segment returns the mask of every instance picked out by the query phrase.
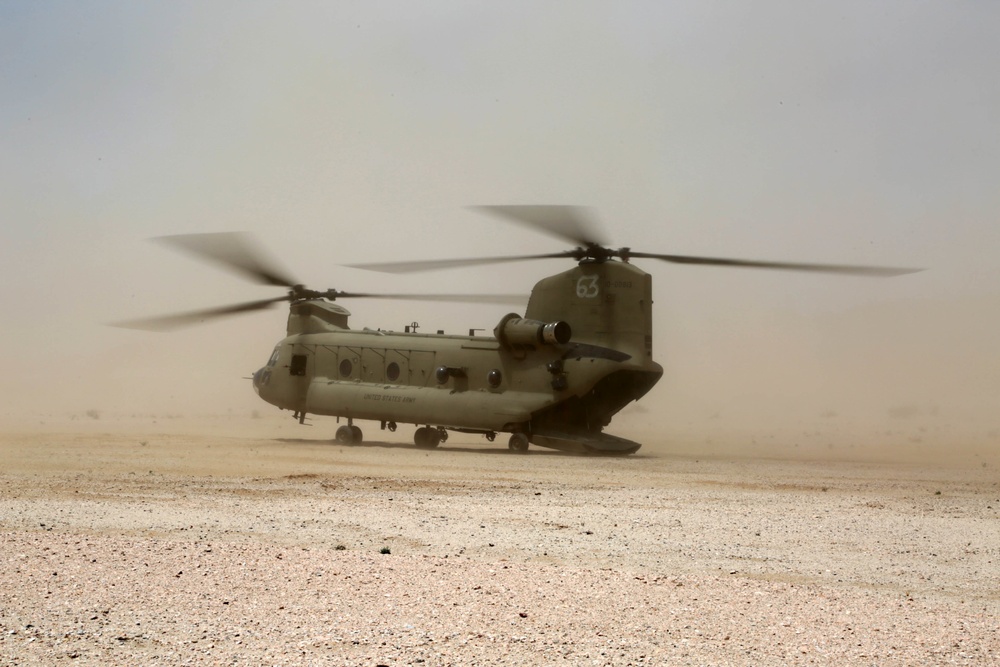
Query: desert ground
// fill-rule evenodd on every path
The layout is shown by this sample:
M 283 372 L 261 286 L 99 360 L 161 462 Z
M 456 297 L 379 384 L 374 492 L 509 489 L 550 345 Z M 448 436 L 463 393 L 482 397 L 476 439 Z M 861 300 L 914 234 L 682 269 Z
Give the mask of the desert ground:
M 1000 665 L 1000 459 L 995 450 L 967 451 L 948 445 L 932 456 L 911 456 L 854 442 L 810 448 L 656 442 L 655 433 L 637 454 L 624 459 L 576 456 L 534 448 L 525 456 L 507 452 L 505 441 L 456 434 L 437 451 L 420 450 L 409 444 L 412 427 L 390 434 L 365 423 L 366 443 L 347 447 L 332 443 L 333 419 L 308 427 L 265 419 L 94 418 L 4 427 L 0 442 L 0 663 L 14 665 L 786 665 Z

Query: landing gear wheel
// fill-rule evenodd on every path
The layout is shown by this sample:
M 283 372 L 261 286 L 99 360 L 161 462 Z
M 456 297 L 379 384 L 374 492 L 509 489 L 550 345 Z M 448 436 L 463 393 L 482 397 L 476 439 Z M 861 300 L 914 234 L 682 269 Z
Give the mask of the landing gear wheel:
M 442 439 L 439 430 L 428 427 L 420 427 L 415 432 L 414 437 L 414 441 L 417 447 L 430 449 L 438 446 Z
M 510 450 L 519 453 L 525 453 L 528 451 L 529 443 L 528 437 L 522 433 L 515 433 L 510 436 L 508 446 Z
M 337 443 L 342 444 L 353 444 L 354 440 L 354 428 L 347 425 L 342 425 L 337 429 L 335 438 Z
M 360 444 L 363 440 L 363 432 L 359 427 L 351 424 L 348 428 L 352 431 L 352 444 Z

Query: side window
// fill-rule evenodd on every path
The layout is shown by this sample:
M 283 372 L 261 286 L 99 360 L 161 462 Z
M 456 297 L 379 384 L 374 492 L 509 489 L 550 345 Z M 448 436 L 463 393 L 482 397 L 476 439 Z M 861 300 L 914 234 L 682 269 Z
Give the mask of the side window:
M 289 369 L 290 374 L 294 376 L 302 376 L 306 375 L 306 371 L 307 355 L 292 355 L 291 362 Z

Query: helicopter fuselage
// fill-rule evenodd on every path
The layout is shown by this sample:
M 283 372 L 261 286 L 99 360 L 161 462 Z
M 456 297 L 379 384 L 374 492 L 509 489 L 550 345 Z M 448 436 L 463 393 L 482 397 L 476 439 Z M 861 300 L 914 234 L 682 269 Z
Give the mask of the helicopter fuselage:
M 266 365 L 253 375 L 253 387 L 265 401 L 292 412 L 301 424 L 309 413 L 348 419 L 336 432 L 337 442 L 358 443 L 364 436 L 354 420 L 373 420 L 393 431 L 399 422 L 415 424 L 414 443 L 431 448 L 445 440 L 449 430 L 480 433 L 492 441 L 499 432 L 511 432 L 509 448 L 526 452 L 531 443 L 551 448 L 625 454 L 636 451 L 641 445 L 603 432 L 615 415 L 631 402 L 644 396 L 662 376 L 663 368 L 653 360 L 652 277 L 629 263 L 632 258 L 678 264 L 885 277 L 914 273 L 921 269 L 743 259 L 659 253 L 608 247 L 587 208 L 561 205 L 492 205 L 479 210 L 576 244 L 569 250 L 525 255 L 355 264 L 354 268 L 399 273 L 546 259 L 572 259 L 579 263 L 574 268 L 541 280 L 534 286 L 523 318 L 514 312 L 503 317 L 490 336 L 421 335 L 413 331 L 352 330 L 348 325 L 350 313 L 335 302 L 348 298 L 375 298 L 453 302 L 477 301 L 506 302 L 510 294 L 384 294 L 310 289 L 265 258 L 247 235 L 236 233 L 183 234 L 158 238 L 168 245 L 220 265 L 263 285 L 287 288 L 282 296 L 118 323 L 122 327 L 163 331 L 290 303 L 287 330 Z
M 255 372 L 252 384 L 263 400 L 301 416 L 312 414 L 381 422 L 383 428 L 405 423 L 483 434 L 492 440 L 497 432 L 521 433 L 534 444 L 561 449 L 630 453 L 640 445 L 602 433 L 616 412 L 645 394 L 662 375 L 662 367 L 652 360 L 651 276 L 628 263 L 613 261 L 583 262 L 575 268 L 540 281 L 533 290 L 524 319 L 512 313 L 501 320 L 491 337 L 348 329 L 348 312 L 336 303 L 313 299 L 291 304 L 286 337 L 277 344 L 266 366 Z

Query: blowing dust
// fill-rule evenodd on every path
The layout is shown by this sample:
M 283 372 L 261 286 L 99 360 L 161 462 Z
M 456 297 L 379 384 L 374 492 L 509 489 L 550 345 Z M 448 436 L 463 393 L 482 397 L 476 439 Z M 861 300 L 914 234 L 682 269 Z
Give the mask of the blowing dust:
M 996 461 L 1000 448 L 1000 356 L 995 351 L 1000 332 L 1000 297 L 984 296 L 959 299 L 889 300 L 833 312 L 811 313 L 757 304 L 708 303 L 700 312 L 692 304 L 671 303 L 670 284 L 663 281 L 655 308 L 654 357 L 664 368 L 663 378 L 646 397 L 620 411 L 606 431 L 643 442 L 642 455 L 803 457 L 860 460 L 940 460 L 971 465 Z M 257 429 L 267 417 L 295 435 L 305 432 L 291 418 L 256 398 L 248 377 L 263 364 L 283 332 L 284 316 L 278 309 L 164 335 L 87 325 L 71 331 L 48 328 L 14 342 L 25 352 L 9 358 L 4 376 L 2 417 L 7 430 L 110 427 L 115 422 L 197 430 L 209 424 L 236 432 Z M 396 326 L 401 315 L 389 309 L 373 317 L 359 307 L 351 326 Z M 481 324 L 495 309 L 470 310 L 457 306 L 448 309 L 463 326 Z M 336 420 L 316 417 L 310 436 L 334 435 Z M 430 306 L 408 306 L 407 313 L 444 311 Z M 481 443 L 482 437 L 455 435 L 453 439 Z M 401 425 L 401 435 L 413 429 Z
M 622 411 L 610 428 L 646 443 L 645 453 L 754 456 L 844 460 L 944 461 L 968 466 L 1000 461 L 1000 356 L 995 345 L 1000 331 L 1000 298 L 985 297 L 951 301 L 900 301 L 814 317 L 772 311 L 752 319 L 752 327 L 723 320 L 719 329 L 700 331 L 683 339 L 684 348 L 660 350 L 665 376 L 649 396 Z

